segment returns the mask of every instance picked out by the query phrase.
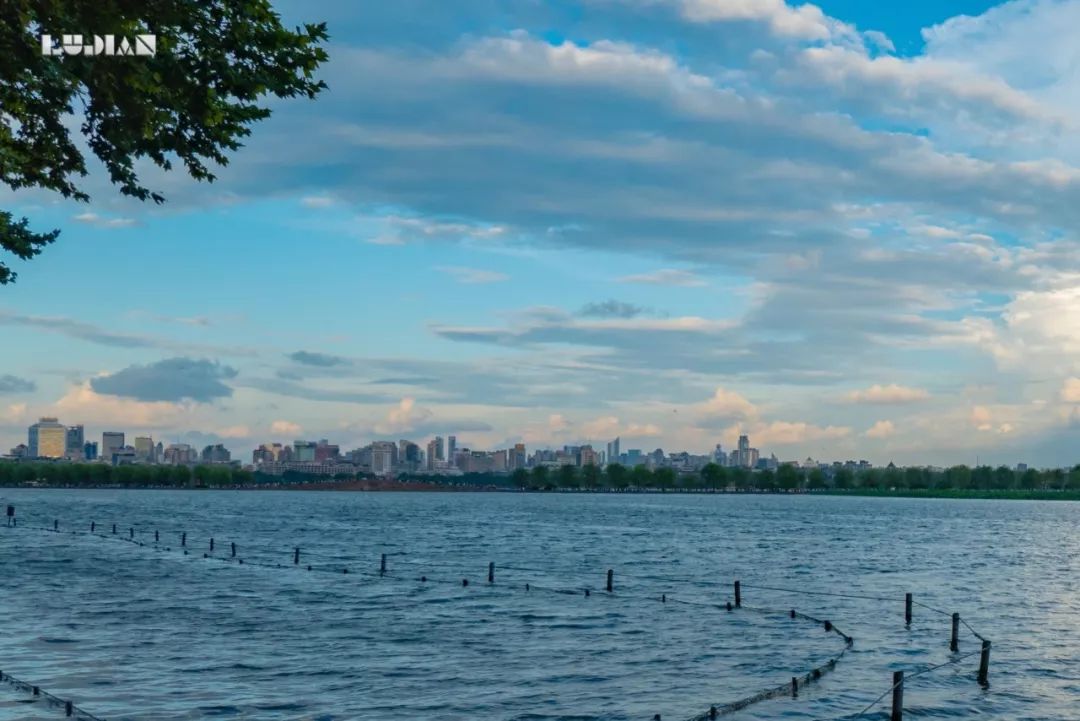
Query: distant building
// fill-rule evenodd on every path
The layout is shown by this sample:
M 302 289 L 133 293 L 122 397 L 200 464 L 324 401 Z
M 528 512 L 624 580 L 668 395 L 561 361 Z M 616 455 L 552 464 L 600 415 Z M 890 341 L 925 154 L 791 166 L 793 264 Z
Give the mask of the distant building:
M 400 465 L 407 471 L 418 471 L 421 467 L 421 459 L 422 455 L 420 447 L 415 443 L 402 438 L 399 442 L 398 456 Z
M 151 462 L 155 460 L 154 455 L 154 444 L 151 437 L 136 437 L 134 443 L 135 454 L 138 460 L 146 462 Z
M 84 455 L 84 446 L 85 442 L 84 433 L 84 427 L 81 425 L 76 425 L 66 428 L 65 456 L 72 458 L 82 458 Z
M 388 475 L 393 471 L 396 457 L 396 446 L 393 442 L 387 441 L 377 441 L 371 444 L 371 460 L 370 464 L 372 472 L 378 475 Z
M 598 466 L 599 464 L 599 458 L 591 445 L 585 445 L 578 448 L 577 459 L 577 464 L 579 467 L 583 467 L 591 465 Z
M 11 449 L 9 454 L 12 458 L 21 459 L 29 458 L 29 446 L 25 444 L 19 444 Z
M 340 447 L 335 444 L 331 444 L 325 439 L 321 439 L 316 446 L 314 454 L 314 461 L 317 463 L 337 462 L 341 459 L 340 454 Z
M 67 443 L 67 429 L 53 417 L 41 417 L 38 422 L 30 426 L 28 430 L 28 448 L 30 457 L 39 458 L 62 458 L 66 455 Z
M 294 461 L 302 463 L 315 463 L 315 458 L 316 442 L 297 440 L 293 443 L 294 455 L 293 453 Z
M 607 443 L 606 452 L 606 462 L 609 464 L 618 463 L 621 454 L 620 447 L 620 438 L 616 437 L 613 441 Z
M 86 461 L 95 461 L 98 457 L 98 444 L 95 442 L 85 442 L 83 448 L 83 456 Z
M 508 459 L 508 470 L 524 469 L 527 464 L 527 457 L 526 448 L 523 443 L 517 443 L 510 451 Z
M 454 463 L 457 450 L 457 443 L 456 436 L 450 435 L 447 440 L 447 446 L 446 459 L 452 463 Z
M 189 465 L 198 462 L 198 453 L 196 449 L 187 444 L 171 444 L 163 450 L 163 458 L 165 463 L 173 465 Z
M 206 463 L 214 464 L 227 463 L 231 462 L 231 454 L 221 443 L 204 447 L 201 454 L 201 462 Z
M 123 432 L 104 432 L 102 435 L 102 440 L 100 452 L 102 458 L 111 463 L 114 454 L 125 447 L 125 436 Z

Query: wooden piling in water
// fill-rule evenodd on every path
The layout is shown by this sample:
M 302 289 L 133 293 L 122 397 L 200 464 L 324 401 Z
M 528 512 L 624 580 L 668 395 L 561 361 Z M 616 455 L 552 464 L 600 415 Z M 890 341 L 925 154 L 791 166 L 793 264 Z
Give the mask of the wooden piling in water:
M 912 593 L 907 593 L 905 597 L 905 624 L 910 626 L 913 616 L 913 597 Z
M 115 535 L 117 532 L 117 527 L 115 523 L 113 524 L 112 525 L 112 533 Z
M 231 556 L 234 557 L 236 556 L 236 546 L 235 542 L 231 542 Z
M 56 520 L 54 520 L 54 531 L 58 531 L 59 529 L 59 523 L 58 519 Z
M 978 683 L 984 686 L 988 686 L 988 671 L 991 643 L 989 640 L 983 640 L 982 645 L 982 650 L 978 675 Z
M 737 608 L 741 607 L 741 583 L 738 579 L 734 583 L 735 607 Z
M 209 540 L 209 549 L 211 553 L 214 551 L 215 543 L 214 544 L 214 539 L 212 536 Z
M 74 712 L 73 703 L 70 701 L 65 701 L 65 715 L 70 718 Z
M 606 587 L 606 591 L 609 593 L 613 592 L 613 570 L 608 568 L 607 574 Z
M 181 545 L 182 547 L 186 547 L 186 532 L 182 533 L 181 541 Z
M 380 574 L 386 574 L 386 554 L 382 552 L 381 556 L 380 567 Z
M 709 720 L 715 720 L 718 716 L 718 712 L 716 706 L 711 706 L 709 712 Z
M 488 583 L 494 583 L 495 566 L 494 562 L 489 562 L 488 571 Z
M 129 528 L 129 538 L 134 539 L 134 530 L 133 528 Z
M 159 542 L 159 531 L 155 530 L 155 542 Z
M 792 697 L 795 698 L 798 696 L 798 677 L 792 677 L 791 682 L 791 689 Z
M 950 647 L 951 652 L 958 652 L 959 648 L 958 641 L 959 637 L 960 615 L 954 612 L 952 615 L 952 623 Z
M 294 550 L 294 565 L 299 565 L 300 555 L 300 550 L 297 546 Z
M 902 721 L 903 709 L 903 693 L 904 671 L 896 671 L 893 675 L 892 704 L 890 721 Z
M 91 533 L 94 533 L 96 529 L 96 523 L 92 521 L 91 524 Z

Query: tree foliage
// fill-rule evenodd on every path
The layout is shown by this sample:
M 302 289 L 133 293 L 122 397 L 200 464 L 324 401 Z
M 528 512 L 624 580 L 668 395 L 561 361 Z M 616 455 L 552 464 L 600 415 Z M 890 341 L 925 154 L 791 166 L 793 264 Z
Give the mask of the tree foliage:
M 144 158 L 168 172 L 178 161 L 194 180 L 214 181 L 213 165 L 226 166 L 231 152 L 240 148 L 252 124 L 271 115 L 263 101 L 269 96 L 314 98 L 326 85 L 313 74 L 328 57 L 321 44 L 328 38 L 325 24 L 307 24 L 292 31 L 283 27 L 269 0 L 67 0 L 63 2 L 8 0 L 0 4 L 0 167 L 0 182 L 13 189 L 41 188 L 84 203 L 90 197 L 78 180 L 88 174 L 87 158 L 70 127 L 77 126 L 85 144 L 123 195 L 163 203 L 164 196 L 141 181 L 135 163 Z M 45 55 L 42 51 L 40 34 L 66 34 L 124 36 L 155 34 L 155 56 Z M 59 231 L 31 232 L 27 221 L 0 210 L 0 249 L 28 261 L 56 238 Z M 15 273 L 0 259 L 0 285 L 14 281 Z

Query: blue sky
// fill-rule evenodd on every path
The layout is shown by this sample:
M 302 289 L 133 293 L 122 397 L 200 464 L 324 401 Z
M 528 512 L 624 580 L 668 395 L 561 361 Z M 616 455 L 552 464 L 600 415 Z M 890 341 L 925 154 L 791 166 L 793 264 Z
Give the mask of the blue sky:
M 785 460 L 867 458 L 879 463 L 1075 463 L 1080 402 L 1080 301 L 1078 75 L 1070 29 L 1080 20 L 1080 1 L 864 3 L 846 0 L 796 6 L 775 0 L 591 0 L 517 3 L 471 0 L 445 5 L 328 1 L 278 4 L 287 22 L 327 21 L 331 35 L 328 91 L 316 101 L 281 101 L 211 186 L 143 167 L 144 179 L 169 199 L 157 208 L 122 199 L 96 169 L 85 181 L 91 203 L 71 203 L 38 191 L 0 192 L 0 202 L 43 228 L 62 228 L 61 239 L 32 263 L 13 262 L 20 281 L 0 290 L 0 446 L 13 447 L 38 415 L 86 425 L 92 438 L 115 428 L 168 441 L 223 442 L 242 455 L 261 442 L 325 437 L 351 448 L 375 439 L 457 434 L 467 445 L 490 449 L 521 440 L 536 447 L 624 437 L 623 447 L 708 450 L 748 432 L 756 446 Z

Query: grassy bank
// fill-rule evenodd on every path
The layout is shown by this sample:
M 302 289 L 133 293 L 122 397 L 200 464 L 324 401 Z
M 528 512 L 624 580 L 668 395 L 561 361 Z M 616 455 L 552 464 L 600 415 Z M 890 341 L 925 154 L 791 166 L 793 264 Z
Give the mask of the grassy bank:
M 1024 490 L 1020 489 L 998 490 L 952 489 L 829 489 L 816 491 L 815 495 L 857 496 L 864 497 L 888 497 L 954 499 L 1030 500 L 1051 500 L 1074 501 L 1080 500 L 1080 490 Z

